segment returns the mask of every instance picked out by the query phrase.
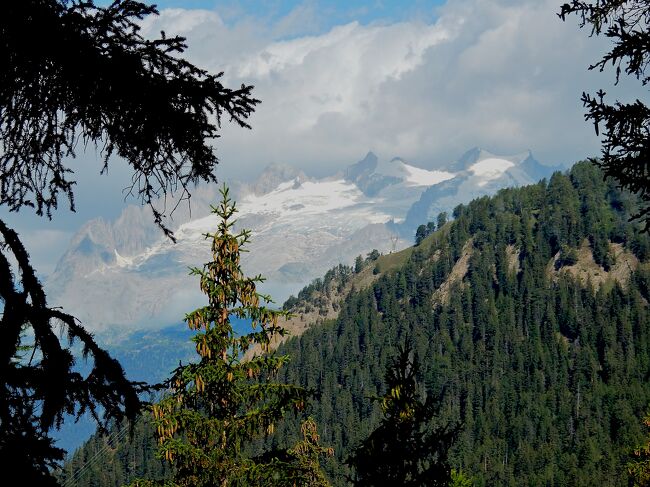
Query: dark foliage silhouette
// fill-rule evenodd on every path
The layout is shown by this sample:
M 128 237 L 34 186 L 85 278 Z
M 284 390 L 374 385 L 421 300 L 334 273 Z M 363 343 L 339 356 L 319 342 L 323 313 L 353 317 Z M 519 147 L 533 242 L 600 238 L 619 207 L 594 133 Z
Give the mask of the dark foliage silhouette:
M 645 204 L 634 217 L 644 221 L 646 231 L 650 231 L 650 110 L 639 98 L 632 103 L 616 102 L 612 105 L 605 102 L 606 93 L 600 89 L 594 96 L 583 92 L 582 101 L 587 111 L 585 119 L 593 122 L 597 135 L 602 131 L 602 159 L 593 161 L 604 170 L 605 175 L 615 178 L 622 187 L 638 194 Z M 604 35 L 612 40 L 614 46 L 599 61 L 589 67 L 590 71 L 596 69 L 602 72 L 609 64 L 614 68 L 617 85 L 622 72 L 635 77 L 645 86 L 650 80 L 647 70 L 650 59 L 650 4 L 645 0 L 600 0 L 595 3 L 574 0 L 563 5 L 559 14 L 562 20 L 574 14 L 580 18 L 580 27 L 587 27 L 591 29 L 590 35 Z
M 354 451 L 348 460 L 355 473 L 354 484 L 366 486 L 447 486 L 451 480 L 451 469 L 447 460 L 449 450 L 458 431 L 457 427 L 436 424 L 441 397 L 430 396 L 422 400 L 418 385 L 419 361 L 408 340 L 407 345 L 401 347 L 385 374 L 386 394 L 378 399 L 384 416 L 379 426 Z
M 158 12 L 155 7 L 131 0 L 116 0 L 107 7 L 96 7 L 92 1 L 70 0 L 27 0 L 3 4 L 0 31 L 0 204 L 14 212 L 30 206 L 40 216 L 52 217 L 62 195 L 74 212 L 74 175 L 68 164 L 80 146 L 99 147 L 103 161 L 102 172 L 106 172 L 113 154 L 125 160 L 134 171 L 129 193 L 151 207 L 155 223 L 173 240 L 165 219 L 173 209 L 166 209 L 167 197 L 174 195 L 176 203 L 190 197 L 189 186 L 200 181 L 214 182 L 217 157 L 207 139 L 217 138 L 223 115 L 243 127 L 258 101 L 251 97 L 251 85 L 232 90 L 221 85 L 221 74 L 212 75 L 181 58 L 186 42 L 180 37 L 145 39 L 139 33 L 138 21 Z M 18 471 L 29 486 L 53 483 L 49 471 L 66 453 L 55 447 L 48 433 L 59 426 L 66 414 L 80 415 L 89 412 L 103 426 L 109 421 L 135 418 L 143 404 L 138 396 L 145 386 L 127 380 L 121 366 L 105 352 L 72 316 L 47 305 L 46 296 L 17 233 L 0 220 L 0 460 L 5 471 Z M 88 376 L 78 373 L 69 345 L 80 344 L 85 359 L 92 359 Z
M 156 222 L 170 234 L 164 224 L 165 208 L 155 206 L 156 200 L 178 190 L 186 196 L 190 184 L 200 181 L 216 181 L 213 171 L 218 161 L 213 149 L 205 140 L 217 137 L 222 115 L 244 127 L 249 127 L 245 121 L 259 101 L 250 97 L 252 86 L 242 86 L 236 90 L 225 88 L 219 80 L 223 73 L 212 75 L 179 57 L 186 47 L 183 37 L 174 37 L 149 40 L 140 36 L 137 21 L 157 12 L 155 7 L 129 0 L 116 1 L 106 8 L 96 7 L 93 2 L 56 0 L 25 0 L 4 5 L 0 28 L 0 150 L 0 203 L 15 211 L 25 206 L 34 207 L 38 214 L 50 216 L 62 192 L 74 209 L 72 172 L 66 165 L 66 158 L 74 155 L 79 142 L 101 144 L 105 172 L 112 154 L 120 155 L 133 169 L 131 192 L 152 207 Z
M 82 414 L 88 411 L 100 424 L 124 417 L 134 418 L 142 405 L 137 393 L 143 390 L 143 384 L 129 382 L 125 377 L 122 367 L 104 351 L 72 316 L 47 306 L 46 297 L 17 235 L 0 220 L 0 229 L 4 250 L 10 252 L 16 261 L 16 272 L 12 272 L 12 265 L 4 253 L 0 252 L 0 293 L 4 306 L 0 326 L 0 376 L 2 380 L 0 392 L 0 464 L 13 471 L 20 471 L 30 486 L 51 483 L 48 469 L 54 467 L 57 461 L 62 460 L 65 452 L 55 447 L 47 432 L 54 426 L 60 426 L 64 414 Z M 74 370 L 75 359 L 70 351 L 62 346 L 56 332 L 57 325 L 70 343 L 80 341 L 84 356 L 93 359 L 92 371 L 85 377 Z M 31 358 L 17 356 L 17 350 L 27 340 L 27 352 L 31 349 Z M 22 338 L 27 327 L 31 333 L 27 338 Z M 19 283 L 14 282 L 14 275 L 20 275 Z

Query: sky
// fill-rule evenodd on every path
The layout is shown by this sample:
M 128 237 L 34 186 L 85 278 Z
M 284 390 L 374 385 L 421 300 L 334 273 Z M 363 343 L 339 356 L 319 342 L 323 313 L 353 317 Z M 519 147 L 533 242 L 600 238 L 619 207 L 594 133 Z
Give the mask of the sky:
M 230 25 L 235 25 L 244 21 L 258 23 L 262 29 L 269 28 L 280 28 L 306 11 L 315 13 L 309 22 L 296 29 L 291 35 L 308 34 L 319 34 L 335 26 L 355 21 L 364 24 L 373 22 L 392 23 L 400 21 L 418 20 L 430 22 L 436 18 L 436 7 L 444 4 L 444 0 L 416 0 L 412 1 L 396 0 L 341 0 L 335 1 L 267 0 L 160 0 L 155 3 L 159 10 L 179 8 L 190 10 L 204 10 L 217 12 L 224 22 Z M 111 1 L 104 0 L 94 2 L 101 6 L 109 5 Z
M 601 87 L 624 101 L 640 95 L 635 84 L 624 81 L 614 90 L 612 73 L 588 72 L 587 67 L 601 56 L 608 45 L 606 39 L 589 37 L 574 18 L 563 23 L 556 15 L 562 2 L 553 0 L 439 0 L 404 1 L 360 0 L 337 1 L 227 0 L 163 0 L 159 2 L 160 16 L 143 21 L 142 34 L 151 38 L 162 31 L 187 37 L 189 48 L 186 55 L 194 63 L 212 72 L 224 71 L 224 84 L 235 87 L 243 83 L 255 85 L 253 94 L 262 101 L 250 120 L 252 131 L 225 124 L 215 147 L 221 162 L 216 172 L 220 179 L 254 179 L 270 162 L 296 166 L 313 176 L 329 175 L 360 159 L 371 149 L 383 160 L 398 156 L 421 168 L 442 168 L 475 145 L 502 156 L 530 150 L 544 164 L 565 165 L 599 153 L 599 141 L 592 127 L 585 122 L 580 97 L 583 91 L 594 92 Z M 122 161 L 114 160 L 107 176 L 99 176 L 101 160 L 93 149 L 71 162 L 77 177 L 77 214 L 71 214 L 63 204 L 50 223 L 23 210 L 19 215 L 0 212 L 22 235 L 38 269 L 50 273 L 74 232 L 91 217 L 116 218 L 127 203 L 136 203 L 122 194 L 130 175 Z

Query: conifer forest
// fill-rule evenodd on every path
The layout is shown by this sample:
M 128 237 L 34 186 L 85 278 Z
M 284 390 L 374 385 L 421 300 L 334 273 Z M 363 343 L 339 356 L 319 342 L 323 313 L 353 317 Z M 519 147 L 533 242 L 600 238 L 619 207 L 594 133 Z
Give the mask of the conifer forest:
M 646 104 L 650 62 L 650 3 L 646 0 L 426 0 L 395 2 L 160 0 L 160 6 L 135 0 L 23 0 L 5 2 L 0 18 L 0 467 L 9 485 L 83 487 L 650 487 L 650 110 Z M 360 146 L 368 151 L 362 160 L 348 163 Z M 479 142 L 456 160 L 450 153 Z

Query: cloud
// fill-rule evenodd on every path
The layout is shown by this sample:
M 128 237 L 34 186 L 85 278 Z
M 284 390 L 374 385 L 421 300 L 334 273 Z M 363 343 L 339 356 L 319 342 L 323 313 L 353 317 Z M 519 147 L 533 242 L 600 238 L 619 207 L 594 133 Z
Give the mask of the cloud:
M 146 27 L 151 30 L 162 25 L 171 34 L 175 29 L 189 38 L 191 59 L 214 70 L 225 70 L 228 84 L 249 83 L 255 85 L 255 95 L 263 101 L 252 118 L 252 132 L 227 126 L 217 144 L 224 174 L 240 177 L 253 176 L 264 166 L 274 161 L 296 165 L 314 174 L 326 174 L 361 157 L 370 148 L 384 157 L 401 156 L 428 167 L 441 166 L 475 144 L 497 152 L 519 152 L 530 147 L 545 163 L 566 163 L 598 153 L 599 144 L 592 128 L 584 122 L 580 97 L 581 91 L 611 85 L 611 75 L 586 71 L 587 66 L 602 54 L 605 40 L 590 38 L 571 21 L 563 23 L 555 16 L 560 4 L 552 1 L 459 0 L 442 7 L 435 23 L 408 22 L 364 25 L 354 22 L 337 26 L 325 33 L 275 41 L 280 26 L 255 26 L 250 19 L 241 24 L 226 25 L 216 13 L 183 10 L 163 11 L 161 17 Z M 305 4 L 282 21 L 285 29 L 295 29 L 296 19 L 313 22 L 313 4 Z
M 72 236 L 71 232 L 64 231 L 53 228 L 46 228 L 38 230 L 27 230 L 19 233 L 19 235 L 30 257 L 30 263 L 37 272 L 43 282 L 46 276 L 53 272 L 58 259 L 65 251 L 69 243 Z
M 426 168 L 441 167 L 475 144 L 497 153 L 517 153 L 530 148 L 543 163 L 567 163 L 599 153 L 599 142 L 591 126 L 584 122 L 580 96 L 583 91 L 595 92 L 600 87 L 625 100 L 639 94 L 637 82 L 625 80 L 612 91 L 613 73 L 587 72 L 588 65 L 599 59 L 608 44 L 607 39 L 591 38 L 577 27 L 577 19 L 558 20 L 559 0 L 455 0 L 438 9 L 436 20 L 364 24 L 352 21 L 323 31 L 319 26 L 317 1 L 304 2 L 279 20 L 233 16 L 218 10 L 164 9 L 157 18 L 148 18 L 142 25 L 145 36 L 157 36 L 161 30 L 188 37 L 190 60 L 213 72 L 225 71 L 225 83 L 236 88 L 241 82 L 255 85 L 254 95 L 263 101 L 251 118 L 252 132 L 224 123 L 223 135 L 215 143 L 222 165 L 217 169 L 219 178 L 255 178 L 268 163 L 289 163 L 313 175 L 327 175 L 361 158 L 369 148 L 385 159 L 398 155 Z M 10 214 L 0 208 L 0 214 L 8 223 L 23 232 L 51 228 L 70 232 L 92 217 L 115 218 L 125 205 L 122 189 L 130 182 L 130 172 L 124 163 L 113 161 L 108 176 L 97 176 L 101 165 L 94 148 L 71 162 L 78 182 L 76 197 L 78 213 L 69 213 L 63 202 L 52 223 L 28 213 Z M 51 251 L 44 247 L 33 251 L 43 263 Z

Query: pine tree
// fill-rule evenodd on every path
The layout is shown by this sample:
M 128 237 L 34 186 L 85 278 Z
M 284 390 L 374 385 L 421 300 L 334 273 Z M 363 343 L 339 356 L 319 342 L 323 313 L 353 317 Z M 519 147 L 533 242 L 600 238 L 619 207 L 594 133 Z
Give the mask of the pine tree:
M 650 151 L 650 107 L 638 99 L 631 103 L 615 102 L 611 104 L 605 101 L 607 93 L 601 89 L 593 95 L 583 92 L 581 100 L 587 111 L 584 119 L 593 122 L 596 134 L 602 137 L 602 158 L 591 160 L 603 169 L 606 176 L 613 177 L 621 187 L 638 194 L 643 203 L 635 217 L 643 222 L 645 231 L 650 231 L 650 184 L 648 155 Z M 620 82 L 621 73 L 636 78 L 644 86 L 650 82 L 649 62 L 650 6 L 646 0 L 600 0 L 593 2 L 582 0 L 572 0 L 562 5 L 558 15 L 564 22 L 570 14 L 578 16 L 580 28 L 587 27 L 591 36 L 603 35 L 612 41 L 612 46 L 598 61 L 589 66 L 589 70 L 603 71 L 611 66 L 614 71 L 616 84 Z
M 356 257 L 354 267 L 354 272 L 358 274 L 359 273 L 363 270 L 364 266 L 364 261 L 363 257 L 360 255 Z
M 0 469 L 21 472 L 23 481 L 29 485 L 57 485 L 51 474 L 65 455 L 65 451 L 57 447 L 49 434 L 52 429 L 60 427 L 65 414 L 80 416 L 88 412 L 102 427 L 115 419 L 127 418 L 133 419 L 143 406 L 138 394 L 143 388 L 142 384 L 128 381 L 120 364 L 96 343 L 93 337 L 71 316 L 58 309 L 49 307 L 40 282 L 18 235 L 0 220 L 0 356 Z M 66 336 L 69 344 L 80 343 L 84 357 L 92 364 L 91 372 L 85 377 L 75 368 L 75 356 L 60 341 L 60 335 Z M 29 356 L 21 358 L 20 354 L 30 348 Z
M 452 469 L 451 474 L 451 480 L 450 487 L 473 487 L 474 483 L 471 477 L 469 477 L 461 471 L 455 470 L 457 469 Z
M 448 216 L 446 212 L 442 212 L 438 214 L 437 221 L 437 228 L 439 229 L 443 227 L 447 222 L 448 218 Z
M 400 349 L 397 356 L 387 370 L 385 377 L 387 392 L 383 397 L 378 398 L 384 417 L 379 426 L 356 449 L 346 462 L 355 470 L 354 485 L 371 486 L 393 485 L 398 486 L 448 486 L 451 481 L 451 469 L 447 460 L 448 451 L 457 433 L 457 428 L 444 425 L 433 424 L 438 414 L 438 399 L 431 396 L 425 400 L 421 399 L 417 381 L 419 366 L 417 355 L 413 354 L 411 346 L 408 344 Z
M 302 423 L 301 431 L 303 439 L 296 444 L 292 449 L 288 450 L 288 464 L 284 471 L 288 473 L 286 481 L 286 485 L 302 485 L 310 487 L 329 487 L 329 483 L 320 467 L 320 456 L 333 456 L 333 449 L 330 447 L 324 447 L 320 445 L 320 437 L 318 433 L 316 423 L 313 418 L 309 418 Z
M 315 425 L 308 423 L 306 441 L 296 447 L 293 458 L 282 458 L 280 453 L 271 452 L 259 457 L 248 456 L 247 448 L 253 440 L 273 433 L 275 424 L 289 411 L 300 411 L 304 409 L 308 394 L 304 388 L 271 380 L 289 357 L 265 353 L 246 361 L 241 358 L 255 343 L 268 353 L 270 340 L 285 333 L 278 321 L 288 312 L 270 309 L 263 304 L 270 302 L 270 297 L 257 293 L 256 285 L 264 279 L 260 276 L 246 278 L 241 270 L 240 255 L 251 234 L 246 230 L 233 234 L 235 206 L 229 197 L 228 189 L 223 187 L 221 204 L 212 211 L 220 218 L 217 233 L 205 235 L 211 241 L 213 260 L 200 268 L 191 268 L 191 274 L 199 276 L 201 291 L 208 296 L 208 305 L 199 308 L 186 315 L 185 320 L 190 329 L 198 331 L 193 338 L 200 361 L 177 367 L 168 383 L 170 394 L 152 408 L 159 445 L 159 454 L 174 467 L 173 485 L 195 486 L 309 485 L 305 479 L 322 476 L 314 460 L 322 452 L 316 449 Z M 238 336 L 229 320 L 231 316 L 251 320 L 252 332 Z M 134 485 L 152 485 L 145 481 Z M 311 462 L 306 467 L 305 458 Z
M 115 0 L 98 7 L 92 0 L 23 0 L 3 3 L 0 26 L 0 206 L 11 212 L 33 208 L 37 215 L 51 218 L 64 199 L 75 210 L 73 170 L 69 167 L 79 148 L 100 147 L 103 174 L 115 155 L 132 169 L 130 193 L 151 207 L 154 221 L 172 239 L 165 208 L 170 196 L 183 201 L 197 182 L 216 182 L 214 170 L 218 161 L 211 139 L 219 136 L 222 115 L 244 128 L 258 101 L 252 97 L 252 87 L 243 85 L 233 90 L 221 84 L 222 74 L 211 74 L 184 59 L 185 39 L 177 36 L 146 39 L 141 35 L 141 21 L 158 13 L 157 8 L 134 0 Z M 25 485 L 55 484 L 51 472 L 64 459 L 65 451 L 57 447 L 51 435 L 67 417 L 89 413 L 103 427 L 123 418 L 135 419 L 144 406 L 138 394 L 144 386 L 128 381 L 120 364 L 107 353 L 77 319 L 58 308 L 49 307 L 43 287 L 18 234 L 0 218 L 0 470 L 20 472 Z M 89 374 L 81 374 L 71 344 L 76 344 L 89 364 Z M 12 359 L 24 344 L 33 345 L 33 355 L 19 362 Z
M 418 246 L 424 239 L 427 235 L 427 229 L 426 225 L 422 224 L 422 225 L 418 226 L 415 236 L 415 245 Z

